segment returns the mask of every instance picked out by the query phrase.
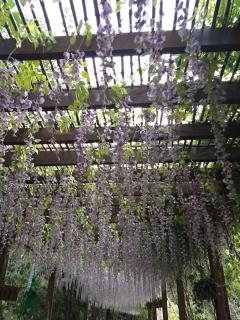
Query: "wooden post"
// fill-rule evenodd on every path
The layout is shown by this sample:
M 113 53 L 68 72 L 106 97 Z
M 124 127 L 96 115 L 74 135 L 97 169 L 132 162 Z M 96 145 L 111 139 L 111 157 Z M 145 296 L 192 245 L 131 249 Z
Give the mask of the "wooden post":
M 91 307 L 91 318 L 89 319 L 93 320 L 96 320 L 96 309 L 95 304 L 92 304 Z
M 177 278 L 176 282 L 177 286 L 178 305 L 179 311 L 179 320 L 187 320 L 186 312 L 185 297 L 183 281 L 182 280 L 181 276 L 180 274 Z
M 107 309 L 106 311 L 106 315 L 105 319 L 107 320 L 111 320 L 112 316 L 111 318 L 111 313 L 110 309 Z
M 153 305 L 152 308 L 152 320 L 157 320 L 157 311 L 156 306 Z
M 0 286 L 3 286 L 4 284 L 6 271 L 7 269 L 9 254 L 8 249 L 9 248 L 6 247 L 2 248 L 2 251 L 0 257 Z
M 3 314 L 2 300 L 12 301 L 16 301 L 20 290 L 20 288 L 14 286 L 10 286 L 5 284 L 5 277 L 7 269 L 9 257 L 9 248 L 5 246 L 6 247 L 0 247 L 0 295 L 0 318 L 1 316 L 2 318 Z
M 65 286 L 63 287 L 64 297 L 65 303 L 64 314 L 65 312 L 64 320 L 68 320 L 70 319 L 69 315 L 70 311 L 69 298 L 69 288 Z
M 83 320 L 87 320 L 88 318 L 88 305 L 87 303 L 85 307 L 84 305 L 83 312 Z
M 52 318 L 53 301 L 54 291 L 55 281 L 55 277 L 56 275 L 55 270 L 50 276 L 48 282 L 48 289 L 47 293 L 48 305 L 48 311 L 47 320 L 51 320 Z
M 148 304 L 147 308 L 148 312 L 148 320 L 152 320 L 151 308 Z
M 8 263 L 9 253 L 9 252 L 7 247 L 3 247 L 0 255 L 0 287 L 1 289 L 4 285 L 6 272 Z M 4 316 L 3 315 L 3 312 L 2 301 L 0 301 L 0 317 Z
M 214 257 L 212 254 L 211 250 L 209 248 L 208 254 L 211 273 L 211 275 L 214 280 L 216 284 L 216 286 L 214 296 L 214 303 L 216 314 L 217 320 L 231 320 L 230 312 L 229 307 L 227 292 L 225 284 L 225 279 L 224 274 L 223 267 L 218 256 Z
M 163 280 L 161 282 L 162 298 L 162 308 L 163 320 L 168 320 L 168 312 L 167 299 L 166 282 L 167 281 Z

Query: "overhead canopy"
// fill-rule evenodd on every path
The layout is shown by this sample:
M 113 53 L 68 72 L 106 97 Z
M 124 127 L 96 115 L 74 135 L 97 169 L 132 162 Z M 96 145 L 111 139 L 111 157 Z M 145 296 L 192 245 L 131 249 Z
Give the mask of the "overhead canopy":
M 240 81 L 240 38 L 238 1 L 200 1 L 196 0 L 178 1 L 132 1 L 63 0 L 59 1 L 15 1 L 0 2 L 0 7 L 6 19 L 0 26 L 0 66 L 1 159 L 2 195 L 1 209 L 2 215 L 1 236 L 10 246 L 31 252 L 33 261 L 45 267 L 49 273 L 56 269 L 57 277 L 67 283 L 74 283 L 83 296 L 101 305 L 129 311 L 146 302 L 159 292 L 159 281 L 163 275 L 170 279 L 183 263 L 189 266 L 196 254 L 202 255 L 210 245 L 212 250 L 221 251 L 222 240 L 235 221 L 235 177 L 232 173 L 240 159 Z M 220 180 L 215 174 L 220 167 Z M 187 186 L 187 192 L 183 192 L 183 186 Z

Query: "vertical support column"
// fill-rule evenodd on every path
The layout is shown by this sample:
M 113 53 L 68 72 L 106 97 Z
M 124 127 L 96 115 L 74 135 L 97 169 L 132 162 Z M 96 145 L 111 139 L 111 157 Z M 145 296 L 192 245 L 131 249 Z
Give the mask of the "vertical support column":
M 93 320 L 96 320 L 96 309 L 95 304 L 92 304 L 91 307 L 91 318 L 89 319 Z
M 147 308 L 148 312 L 148 320 L 152 320 L 151 308 L 148 304 Z
M 87 320 L 88 318 L 88 304 L 87 302 L 83 302 L 81 303 L 80 301 L 80 315 L 79 319 L 82 320 Z M 78 298 L 81 299 L 81 296 Z
M 50 276 L 48 282 L 48 289 L 47 293 L 48 305 L 48 311 L 47 320 L 51 320 L 52 318 L 53 301 L 54 291 L 55 282 L 56 272 L 54 271 Z
M 153 305 L 151 309 L 152 311 L 152 320 L 157 320 L 157 311 L 156 306 Z
M 70 291 L 68 287 L 67 289 L 64 285 L 63 291 L 64 290 L 65 307 L 65 316 L 64 320 L 70 320 L 70 301 L 69 303 L 70 299 Z
M 220 261 L 219 257 L 213 257 L 211 250 L 209 248 L 208 254 L 211 273 L 211 275 L 214 280 L 216 284 L 216 287 L 214 295 L 214 304 L 216 312 L 217 320 L 231 320 L 230 312 L 229 307 L 227 292 L 225 284 L 225 279 L 224 274 L 223 267 Z
M 182 280 L 181 276 L 180 274 L 177 278 L 176 282 L 177 286 L 178 305 L 179 311 L 179 320 L 187 320 L 186 312 L 185 297 L 183 281 Z
M 0 288 L 2 288 L 4 286 L 5 278 L 6 273 L 8 264 L 9 252 L 8 247 L 0 247 L 1 251 L 0 258 Z M 3 317 L 3 312 L 2 301 L 0 301 L 0 317 Z
M 162 308 L 163 320 L 168 320 L 168 312 L 167 299 L 166 282 L 164 279 L 161 282 L 162 298 Z
M 106 311 L 106 315 L 105 319 L 107 320 L 111 320 L 112 316 L 111 318 L 111 313 L 110 309 L 107 309 Z
M 4 284 L 6 271 L 7 269 L 9 254 L 9 252 L 7 247 L 3 247 L 1 252 L 0 259 L 0 286 L 3 286 Z

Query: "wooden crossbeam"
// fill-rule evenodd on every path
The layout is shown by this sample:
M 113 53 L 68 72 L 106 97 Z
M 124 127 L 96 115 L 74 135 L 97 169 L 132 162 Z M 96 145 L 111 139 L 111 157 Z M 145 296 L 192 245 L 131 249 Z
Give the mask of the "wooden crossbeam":
M 33 155 L 33 163 L 37 166 L 57 166 L 76 165 L 78 161 L 77 154 L 75 150 L 68 150 L 64 151 L 40 151 L 36 154 Z M 188 157 L 189 161 L 200 162 L 214 162 L 217 160 L 215 154 L 215 148 L 212 146 L 201 146 L 197 147 L 193 146 L 189 150 L 185 149 L 188 153 Z M 228 160 L 232 162 L 236 162 L 240 161 L 240 147 L 234 147 L 230 149 L 226 148 L 229 154 Z M 155 162 L 164 163 L 169 163 L 173 161 L 170 150 L 168 155 L 167 153 L 163 159 L 155 159 Z M 114 164 L 111 152 L 110 154 L 104 157 L 99 163 L 109 165 Z M 7 152 L 5 158 L 5 166 L 9 166 L 12 162 L 14 153 L 12 152 Z M 146 163 L 146 159 L 138 159 L 138 163 Z M 153 152 L 153 149 L 151 154 L 156 157 L 158 151 Z M 127 162 L 134 164 L 134 159 L 132 158 Z M 93 154 L 93 164 L 98 164 L 95 159 Z
M 211 130 L 211 123 L 202 123 L 200 124 L 187 124 L 177 125 L 173 127 L 173 135 L 178 139 L 183 140 L 187 140 L 194 139 L 192 140 L 205 139 L 213 139 L 213 134 Z M 75 143 L 79 129 L 75 128 L 69 129 L 69 131 L 65 133 L 61 133 L 61 132 L 55 129 L 41 128 L 34 136 L 37 141 L 36 143 L 46 144 L 51 142 L 58 143 Z M 6 145 L 24 145 L 28 137 L 28 130 L 24 128 L 20 128 L 16 134 L 12 131 L 7 132 L 4 141 Z M 240 122 L 231 122 L 226 128 L 224 134 L 226 138 L 234 137 L 240 137 Z M 133 142 L 137 142 L 141 141 L 141 136 L 140 134 L 141 128 L 136 126 L 137 127 L 133 127 L 125 128 L 129 136 L 129 141 Z M 89 143 L 100 142 L 100 138 L 104 130 L 103 126 L 95 129 L 95 131 L 87 137 L 86 142 Z M 156 138 L 160 140 L 166 139 L 167 135 L 164 131 L 164 127 L 155 127 L 155 133 L 159 132 Z M 113 142 L 113 136 L 109 136 L 108 142 Z
M 89 102 L 90 108 L 95 110 L 105 108 L 110 109 L 114 109 L 116 105 L 113 99 L 113 93 L 111 87 L 105 92 L 100 89 L 93 88 L 89 90 Z M 134 108 L 139 107 L 147 107 L 151 105 L 153 101 L 148 96 L 149 86 L 135 86 L 133 87 L 126 87 L 129 96 L 131 101 L 129 105 Z M 221 103 L 226 104 L 236 104 L 240 103 L 240 83 L 234 82 L 222 82 L 221 86 L 223 94 L 223 98 Z M 61 110 L 65 110 L 74 102 L 75 98 L 75 90 L 71 90 L 68 92 L 64 93 L 62 97 L 60 97 L 57 108 Z M 42 108 L 45 111 L 52 111 L 56 109 L 56 104 L 46 96 L 45 102 Z M 194 98 L 196 103 L 197 102 L 208 97 L 201 88 L 196 93 Z M 34 99 L 33 95 L 30 94 L 30 99 Z
M 105 93 L 99 89 L 89 89 L 89 100 L 90 108 L 95 109 L 100 109 L 104 107 L 111 109 L 115 107 L 115 103 L 113 99 L 112 89 L 110 88 Z M 147 107 L 153 102 L 148 96 L 149 86 L 135 86 L 133 87 L 125 87 L 131 100 L 129 105 L 135 107 Z M 222 88 L 224 95 L 222 103 L 227 104 L 233 104 L 240 103 L 240 83 L 222 82 Z M 67 109 L 69 105 L 73 104 L 75 97 L 75 91 L 71 90 L 73 91 L 67 92 L 65 96 L 60 99 L 58 106 L 59 109 L 63 110 Z M 42 110 L 49 111 L 55 110 L 56 106 L 47 96 L 45 103 Z M 195 95 L 195 101 L 197 102 L 202 99 L 206 98 L 206 93 L 202 92 L 204 91 L 200 89 Z
M 145 171 L 147 171 L 150 176 L 158 175 L 159 176 L 159 180 L 158 185 L 165 182 L 165 178 L 160 174 L 159 169 L 140 168 L 142 169 L 137 169 L 133 170 L 133 173 L 136 177 L 143 176 Z M 43 175 L 40 175 L 36 176 L 30 176 L 26 182 L 28 184 L 44 184 L 49 183 L 48 178 L 45 178 L 47 177 Z M 57 184 L 61 181 L 62 175 L 61 171 L 56 173 L 52 175 L 52 177 L 54 179 L 54 183 L 52 180 L 51 183 Z M 183 194 L 187 194 L 192 188 L 188 183 L 184 184 L 185 183 L 181 183 L 181 188 L 183 193 Z M 210 170 L 212 175 L 213 174 L 217 181 L 222 181 L 223 176 L 222 175 L 220 170 L 216 170 L 216 172 L 214 172 Z M 82 179 L 81 177 L 81 183 L 86 184 L 92 184 L 96 183 L 96 179 L 87 179 L 89 178 Z M 79 181 L 79 177 L 78 170 L 71 172 L 70 176 Z M 106 173 L 106 179 L 111 182 L 112 178 L 111 170 L 110 167 L 108 173 Z M 136 188 L 134 192 L 134 196 L 141 196 L 141 192 Z M 240 176 L 238 171 L 237 170 L 233 170 L 233 174 L 235 178 Z M 176 188 L 180 187 L 175 184 L 174 183 L 174 187 L 173 191 L 175 192 Z M 153 178 L 153 181 L 150 182 L 153 187 L 156 182 Z M 201 169 L 198 171 L 201 172 Z M 196 190 L 193 192 L 197 192 Z M 120 180 L 119 183 L 121 183 Z M 196 170 L 195 168 L 194 171 Z
M 21 60 L 57 59 L 63 58 L 63 53 L 68 51 L 71 52 L 78 50 L 84 51 L 86 57 L 92 57 L 96 56 L 97 44 L 96 39 L 96 35 L 93 35 L 92 41 L 90 46 L 87 46 L 83 37 L 78 36 L 74 45 L 71 45 L 70 40 L 70 36 L 55 37 L 56 42 L 49 49 L 39 46 L 36 50 L 33 45 L 33 44 L 26 40 L 22 44 L 21 48 L 16 48 L 16 41 L 13 39 L 0 39 L 0 59 L 7 59 L 10 54 L 14 58 Z M 212 29 L 206 28 L 199 30 L 194 30 L 193 35 L 199 42 L 203 52 L 211 52 L 240 50 L 240 30 L 235 28 L 217 29 Z M 135 55 L 137 54 L 134 41 L 136 33 L 122 33 L 116 35 L 113 45 L 113 55 L 118 56 Z M 185 52 L 186 45 L 179 37 L 177 31 L 165 31 L 166 39 L 162 53 L 168 53 L 172 54 L 183 53 Z M 145 47 L 148 47 L 147 42 Z

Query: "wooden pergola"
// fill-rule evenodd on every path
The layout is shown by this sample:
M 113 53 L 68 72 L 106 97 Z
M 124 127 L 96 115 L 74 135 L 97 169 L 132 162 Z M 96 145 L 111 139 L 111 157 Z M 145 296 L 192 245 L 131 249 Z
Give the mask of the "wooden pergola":
M 223 62 L 219 67 L 219 74 L 222 81 L 220 85 L 225 94 L 219 107 L 226 106 L 228 111 L 226 118 L 227 124 L 224 132 L 226 149 L 229 155 L 228 160 L 234 162 L 240 162 L 240 80 L 239 76 L 240 68 L 240 28 L 239 23 L 231 27 L 226 27 L 233 1 L 229 0 L 225 1 L 225 6 L 222 25 L 219 26 L 218 17 L 221 0 L 216 0 L 214 9 L 210 24 L 203 19 L 201 28 L 195 29 L 195 18 L 192 22 L 193 36 L 198 40 L 204 55 L 221 53 Z M 116 104 L 111 95 L 111 88 L 107 89 L 107 100 L 103 97 L 97 63 L 97 52 L 96 35 L 94 35 L 89 46 L 85 45 L 84 37 L 76 34 L 76 40 L 73 45 L 61 1 L 56 4 L 62 19 L 64 35 L 55 37 L 55 43 L 49 48 L 41 46 L 35 48 L 29 40 L 24 40 L 20 48 L 16 47 L 16 41 L 12 37 L 11 30 L 6 26 L 5 35 L 1 35 L 0 44 L 0 58 L 10 69 L 12 59 L 23 61 L 39 61 L 43 73 L 47 78 L 57 68 L 61 72 L 60 60 L 64 57 L 65 52 L 74 52 L 80 48 L 85 54 L 84 58 L 92 65 L 91 84 L 89 91 L 89 108 L 97 111 L 98 119 L 97 119 L 94 133 L 88 136 L 86 143 L 91 144 L 98 144 L 104 128 L 104 123 L 101 119 L 103 108 L 115 110 Z M 59 102 L 56 110 L 55 103 L 47 98 L 42 108 L 42 112 L 38 114 L 40 127 L 38 132 L 33 134 L 39 151 L 33 157 L 34 166 L 71 166 L 77 164 L 76 141 L 80 124 L 78 115 L 67 108 L 73 103 L 75 96 L 75 89 L 65 87 L 65 94 Z M 214 137 L 208 115 L 208 109 L 203 107 L 199 112 L 186 121 L 174 124 L 173 131 L 175 138 L 173 148 L 177 146 L 188 153 L 188 161 L 197 163 L 208 168 L 208 164 L 217 161 L 214 144 Z M 152 102 L 147 93 L 149 89 L 147 81 L 143 79 L 142 68 L 142 54 L 136 51 L 134 40 L 136 35 L 133 26 L 133 13 L 130 7 L 129 12 L 129 32 L 120 33 L 116 35 L 113 45 L 113 57 L 117 59 L 122 79 L 126 79 L 127 72 L 133 75 L 134 61 L 138 64 L 138 82 L 135 86 L 132 80 L 128 81 L 126 88 L 127 92 L 131 99 L 131 105 L 134 118 L 134 112 L 149 107 Z M 213 261 L 210 251 L 209 256 L 212 276 L 219 285 L 213 298 L 218 320 L 230 320 L 229 310 L 223 270 L 220 261 Z M 162 54 L 176 55 L 181 58 L 180 55 L 185 53 L 186 45 L 179 37 L 175 27 L 176 21 L 173 21 L 173 30 L 166 32 L 166 40 Z M 99 25 L 100 20 L 98 0 L 93 0 L 95 15 L 89 15 L 88 5 L 86 0 L 79 1 L 80 7 L 76 8 L 73 0 L 69 0 L 72 18 L 77 29 L 78 23 L 77 10 L 81 10 L 85 21 L 95 19 L 94 23 Z M 60 130 L 57 123 L 53 128 L 49 128 L 44 118 L 44 113 L 48 114 L 52 112 L 57 112 L 62 115 L 71 117 L 74 113 L 75 121 L 65 133 Z M 4 143 L 9 146 L 24 145 L 28 134 L 28 128 L 22 127 L 15 133 L 12 129 L 6 133 Z M 180 320 L 186 320 L 186 311 L 183 282 L 180 274 L 176 281 L 178 298 Z M 129 143 L 141 143 L 140 130 L 144 124 L 134 119 L 132 128 L 128 126 Z M 48 12 L 46 1 L 39 1 L 43 16 L 46 32 L 52 32 L 52 12 Z M 162 301 L 160 306 L 163 311 L 163 319 L 168 320 L 167 301 L 167 290 L 165 281 L 162 280 Z M 161 114 L 155 126 L 159 129 L 158 141 L 163 141 L 168 135 Z M 54 274 L 49 281 L 49 312 L 48 319 L 51 319 L 54 279 Z M 23 8 L 19 1 L 14 0 L 23 23 L 26 24 L 26 29 L 29 33 Z M 230 75 L 225 73 L 226 69 L 231 58 L 237 52 L 238 56 Z M 101 164 L 110 166 L 114 164 L 111 152 L 101 160 Z M 15 151 L 8 151 L 5 157 L 5 165 L 10 166 Z M 194 97 L 196 104 L 207 96 L 200 88 L 198 93 Z M 155 320 L 156 316 L 155 311 L 156 305 L 152 304 L 149 308 L 149 319 Z M 31 14 L 36 24 L 41 28 L 35 8 L 31 8 Z M 120 30 L 124 22 L 120 12 L 116 12 L 116 18 Z M 171 164 L 172 160 L 171 156 L 166 156 L 164 162 Z M 12 25 L 17 31 L 17 24 L 11 14 Z M 151 10 L 153 19 L 157 16 L 154 5 Z M 145 164 L 145 158 L 138 160 L 138 164 Z M 0 293 L 0 299 L 5 298 L 1 288 Z M 16 298 L 16 290 L 12 287 L 14 299 Z M 195 0 L 195 7 L 198 8 L 199 1 Z M 33 105 L 29 112 L 36 112 Z M 204 9 L 208 12 L 208 0 Z M 112 137 L 109 137 L 108 143 L 112 144 Z M 4 276 L 1 271 L 1 283 Z M 9 110 L 1 110 L 0 112 L 9 112 Z M 51 80 L 48 87 L 52 88 Z M 184 65 L 185 71 L 188 65 Z M 11 112 L 15 112 L 14 108 Z

